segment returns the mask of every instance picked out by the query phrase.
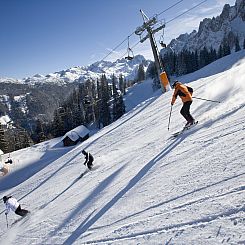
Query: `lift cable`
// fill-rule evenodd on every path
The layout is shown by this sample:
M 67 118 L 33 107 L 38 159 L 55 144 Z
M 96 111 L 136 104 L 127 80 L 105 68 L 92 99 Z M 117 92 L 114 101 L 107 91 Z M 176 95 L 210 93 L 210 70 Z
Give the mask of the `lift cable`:
M 133 32 L 127 37 L 119 44 L 114 48 L 102 59 L 100 60 L 103 61 L 118 48 L 125 42 L 129 39 L 128 38 L 135 34 L 135 32 Z M 173 5 L 164 10 L 160 13 L 157 15 L 160 15 L 165 12 L 172 8 L 181 2 L 185 0 L 181 0 L 179 1 Z
M 158 16 L 162 14 L 170 9 L 174 7 L 180 3 L 184 1 L 185 0 L 181 0 L 179 1 L 173 5 L 164 10 L 158 14 L 156 15 Z
M 171 22 L 185 14 L 198 7 L 204 3 L 208 1 L 209 0 L 205 0 L 203 1 L 189 9 L 180 14 L 166 22 L 164 23 L 167 24 Z M 132 33 L 127 37 L 119 44 L 108 53 L 101 61 L 103 61 L 112 53 L 125 42 L 129 40 L 127 39 L 136 33 L 134 32 Z M 171 6 L 158 14 L 156 15 L 160 15 L 170 9 L 178 4 L 183 1 L 185 0 L 180 0 L 180 1 Z M 137 46 L 140 42 L 141 41 L 137 42 L 133 47 L 130 48 L 132 49 Z M 124 57 L 127 53 L 126 51 L 123 56 L 120 59 Z M 162 21 L 165 19 L 162 19 L 158 21 Z M 109 68 L 112 66 L 107 67 Z
M 209 0 L 205 0 L 203 1 L 189 9 L 180 14 L 166 22 L 166 24 L 167 24 L 178 18 L 183 15 L 189 12 L 195 8 L 199 7 L 199 6 L 208 1 Z

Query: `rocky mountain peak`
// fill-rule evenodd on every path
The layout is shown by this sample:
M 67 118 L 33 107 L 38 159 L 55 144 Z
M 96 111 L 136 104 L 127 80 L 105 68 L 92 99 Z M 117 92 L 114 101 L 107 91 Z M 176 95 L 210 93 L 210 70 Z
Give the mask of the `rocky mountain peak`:
M 218 50 L 220 45 L 224 39 L 228 40 L 230 48 L 234 50 L 235 44 L 235 40 L 237 36 L 240 46 L 242 46 L 245 36 L 245 0 L 237 0 L 234 7 L 229 5 L 230 4 L 225 4 L 221 13 L 219 16 L 211 18 L 206 18 L 201 21 L 197 32 L 193 31 L 192 33 L 188 34 L 183 34 L 178 37 L 170 42 L 166 50 L 162 50 L 161 53 L 163 55 L 167 52 L 174 52 L 178 53 L 185 49 L 191 51 L 200 50 L 205 47 L 208 49 L 213 48 Z

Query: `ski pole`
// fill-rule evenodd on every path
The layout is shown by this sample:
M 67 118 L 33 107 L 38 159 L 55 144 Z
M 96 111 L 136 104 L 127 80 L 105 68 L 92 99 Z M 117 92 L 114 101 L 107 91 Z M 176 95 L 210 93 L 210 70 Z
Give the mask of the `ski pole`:
M 219 101 L 211 100 L 197 97 L 192 96 L 192 98 L 203 100 L 217 103 L 222 103 Z
M 170 121 L 172 110 L 173 105 L 171 103 L 171 106 L 169 118 L 168 126 L 168 130 L 169 132 Z
M 8 227 L 8 221 L 7 214 L 4 215 L 6 215 L 6 219 L 7 229 Z

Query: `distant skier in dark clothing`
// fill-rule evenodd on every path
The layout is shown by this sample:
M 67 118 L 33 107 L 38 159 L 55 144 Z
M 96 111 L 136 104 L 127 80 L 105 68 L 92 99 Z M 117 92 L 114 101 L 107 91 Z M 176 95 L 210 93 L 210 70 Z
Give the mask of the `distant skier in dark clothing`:
M 187 121 L 185 127 L 188 127 L 196 123 L 194 119 L 190 113 L 190 107 L 192 103 L 192 96 L 193 90 L 192 88 L 185 85 L 178 81 L 175 81 L 172 86 L 175 89 L 172 97 L 171 105 L 174 105 L 175 101 L 179 95 L 183 103 L 183 105 L 180 112 L 181 114 L 186 120 Z
M 15 214 L 19 215 L 23 217 L 27 215 L 29 212 L 28 210 L 22 209 L 20 205 L 16 199 L 14 197 L 10 196 L 4 196 L 3 198 L 3 202 L 4 202 L 6 207 L 5 214 L 6 216 L 10 211 L 11 210 L 16 213 Z
M 90 154 L 92 153 L 87 152 L 84 150 L 83 149 L 82 153 L 85 157 L 85 160 L 84 165 L 88 167 L 89 170 L 93 169 L 92 168 L 94 159 L 92 155 Z
M 6 162 L 5 160 L 5 164 L 6 163 L 12 164 L 13 162 L 11 158 L 9 156 Z

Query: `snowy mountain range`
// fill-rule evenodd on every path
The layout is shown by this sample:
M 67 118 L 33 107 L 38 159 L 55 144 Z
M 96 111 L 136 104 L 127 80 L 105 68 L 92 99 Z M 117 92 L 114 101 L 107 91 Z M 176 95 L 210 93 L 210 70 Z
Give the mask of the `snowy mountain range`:
M 0 196 L 11 195 L 18 199 L 22 207 L 31 211 L 30 217 L 20 220 L 12 211 L 6 218 L 4 214 L 4 203 L 0 202 L 0 245 L 58 244 L 71 245 L 90 244 L 133 245 L 131 244 L 152 245 L 173 244 L 177 245 L 188 244 L 212 245 L 223 244 L 245 244 L 245 184 L 244 180 L 245 172 L 245 49 L 224 57 L 193 73 L 177 78 L 194 89 L 194 96 L 222 102 L 216 103 L 195 98 L 191 107 L 192 115 L 199 121 L 198 125 L 176 138 L 172 138 L 172 134 L 182 128 L 185 122 L 179 112 L 182 104 L 179 98 L 173 108 L 169 132 L 168 128 L 170 104 L 173 91 L 169 91 L 163 94 L 159 91 L 152 93 L 150 80 L 133 86 L 128 92 L 124 100 L 129 111 L 118 120 L 98 131 L 84 142 L 72 147 L 63 147 L 59 138 L 48 141 L 11 153 L 13 164 L 5 164 L 9 171 L 7 175 L 0 178 Z M 84 148 L 94 155 L 94 171 L 88 172 L 83 164 L 84 158 L 81 152 Z M 9 154 L 2 156 L 3 161 L 7 161 Z M 86 173 L 81 179 L 77 178 L 82 172 Z
M 220 45 L 224 39 L 226 39 L 232 51 L 235 47 L 236 38 L 238 38 L 239 43 L 240 47 L 243 47 L 245 36 L 245 0 L 237 0 L 234 7 L 229 5 L 230 4 L 225 4 L 222 12 L 219 16 L 211 18 L 206 18 L 200 23 L 198 31 L 194 30 L 193 32 L 189 34 L 185 33 L 174 39 L 170 42 L 166 49 L 162 49 L 161 52 L 163 54 L 166 52 L 173 52 L 178 53 L 185 49 L 185 50 L 194 51 L 203 49 L 205 47 L 209 49 L 211 48 L 218 50 Z
M 5 121 L 1 119 L 1 115 L 10 115 L 15 106 L 17 110 L 21 110 L 28 119 L 33 121 L 35 119 L 40 118 L 45 121 L 52 120 L 54 111 L 70 94 L 78 84 L 88 80 L 92 80 L 96 81 L 104 73 L 109 80 L 113 74 L 118 78 L 120 74 L 127 80 L 134 80 L 137 76 L 139 64 L 143 64 L 146 70 L 151 61 L 146 59 L 140 55 L 136 55 L 133 60 L 119 59 L 115 62 L 104 61 L 100 61 L 88 66 L 76 67 L 49 74 L 45 76 L 37 74 L 32 77 L 25 78 L 20 80 L 8 78 L 0 79 L 1 88 L 0 91 L 0 121 Z M 14 122 L 17 122 L 13 111 L 11 118 Z
M 80 67 L 81 66 L 74 67 L 64 70 L 46 75 L 37 74 L 31 77 L 20 79 L 4 78 L 0 79 L 0 83 L 13 83 L 31 85 L 50 84 L 54 84 L 62 86 L 69 83 L 78 82 L 82 82 L 89 79 L 92 80 L 96 80 L 101 77 L 102 74 L 105 74 L 107 78 L 111 78 L 113 74 L 117 77 L 121 74 L 127 80 L 132 80 L 136 78 L 137 73 L 139 64 L 143 64 L 146 69 L 151 61 L 146 59 L 141 55 L 136 55 L 133 60 L 119 59 L 114 62 L 106 61 L 99 61 L 92 64 L 88 66 L 84 66 Z

